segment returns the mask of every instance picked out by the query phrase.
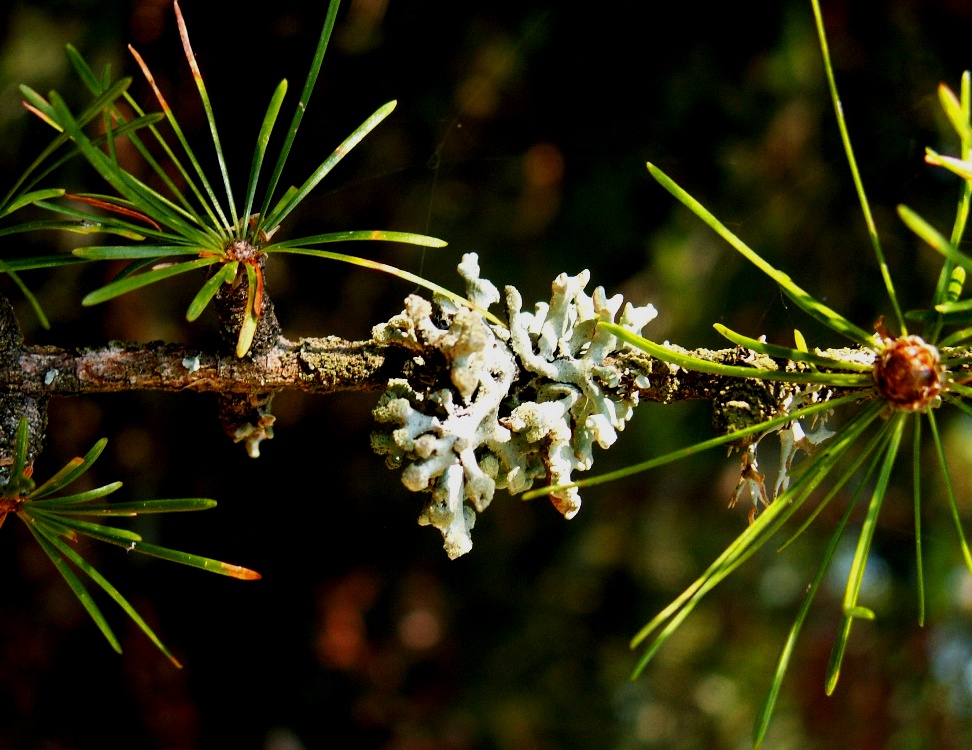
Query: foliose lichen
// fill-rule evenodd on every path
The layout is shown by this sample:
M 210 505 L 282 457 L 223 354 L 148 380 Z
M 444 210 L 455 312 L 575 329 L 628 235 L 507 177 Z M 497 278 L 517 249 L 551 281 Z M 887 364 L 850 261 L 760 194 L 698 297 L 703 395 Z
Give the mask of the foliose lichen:
M 658 314 L 652 304 L 637 308 L 599 287 L 589 296 L 585 291 L 591 275 L 586 270 L 573 277 L 563 273 L 553 281 L 550 303 L 536 303 L 533 312 L 524 311 L 520 293 L 512 286 L 504 290 L 508 328 L 489 322 L 480 312 L 501 300 L 498 289 L 481 276 L 476 254 L 466 254 L 458 268 L 466 283 L 467 298 L 479 312 L 437 295 L 431 302 L 414 295 L 407 297 L 404 312 L 372 330 L 375 341 L 402 346 L 412 352 L 412 367 L 405 377 L 392 380 L 373 411 L 381 429 L 372 435 L 373 450 L 386 456 L 388 467 L 402 470 L 402 481 L 409 490 L 432 494 L 418 521 L 441 531 L 447 554 L 453 559 L 469 551 L 476 515 L 488 506 L 498 488 L 516 496 L 538 483 L 560 485 L 571 483 L 573 471 L 586 471 L 593 466 L 593 447 L 609 448 L 632 415 L 638 392 L 616 390 L 622 374 L 611 356 L 626 345 L 597 325 L 599 321 L 615 322 L 637 334 Z M 577 487 L 552 492 L 552 504 L 568 519 L 577 513 L 582 502 Z

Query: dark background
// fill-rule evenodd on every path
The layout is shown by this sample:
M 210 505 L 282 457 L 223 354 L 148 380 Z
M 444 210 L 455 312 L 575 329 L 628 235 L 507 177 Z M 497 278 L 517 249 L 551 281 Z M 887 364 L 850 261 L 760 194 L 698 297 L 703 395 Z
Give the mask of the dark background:
M 585 492 L 582 512 L 567 523 L 544 500 L 525 504 L 500 492 L 473 532 L 474 550 L 456 562 L 446 559 L 438 532 L 414 524 L 422 505 L 369 449 L 371 395 L 316 398 L 282 392 L 275 400 L 276 437 L 254 461 L 221 434 L 211 398 L 135 393 L 51 402 L 49 444 L 36 469 L 43 478 L 104 435 L 110 442 L 90 481 L 125 481 L 119 499 L 205 495 L 219 500 L 218 509 L 138 528 L 151 540 L 258 569 L 261 582 L 242 583 L 92 545 L 84 550 L 154 625 L 187 667 L 178 672 L 106 601 L 126 651 L 116 656 L 19 522 L 4 524 L 0 556 L 0 748 L 442 748 L 740 748 L 745 746 L 803 587 L 815 571 L 834 518 L 826 518 L 784 555 L 766 549 L 711 595 L 634 683 L 628 639 L 701 572 L 745 524 L 745 507 L 726 511 L 739 463 L 719 453 Z M 652 182 L 643 163 L 655 161 L 774 264 L 863 327 L 889 311 L 838 138 L 807 2 L 672 4 L 648 16 L 626 4 L 400 2 L 346 1 L 284 180 L 298 183 L 377 106 L 397 98 L 398 109 L 338 167 L 282 229 L 292 237 L 343 229 L 382 228 L 430 233 L 450 241 L 441 251 L 380 244 L 347 247 L 460 290 L 455 268 L 464 252 L 477 251 L 486 277 L 520 288 L 526 301 L 547 299 L 554 275 L 590 268 L 593 282 L 661 311 L 645 335 L 690 346 L 723 346 L 711 323 L 789 344 L 795 326 L 816 346 L 840 344 L 787 303 L 776 288 Z M 836 694 L 824 697 L 823 678 L 844 592 L 839 570 L 822 593 L 797 648 L 766 748 L 961 748 L 972 744 L 972 585 L 934 478 L 926 481 L 928 624 L 918 628 L 909 477 L 905 472 L 888 496 L 864 595 L 879 621 L 857 624 Z M 927 304 L 937 261 L 899 226 L 893 207 L 906 202 L 939 227 L 950 227 L 958 186 L 922 163 L 924 147 L 955 153 L 934 92 L 940 80 L 956 89 L 968 57 L 972 10 L 966 2 L 824 3 L 836 71 L 861 169 L 904 307 Z M 87 100 L 62 52 L 70 41 L 95 65 L 134 77 L 133 93 L 152 108 L 150 92 L 124 50 L 131 41 L 147 61 L 205 165 L 215 166 L 201 107 L 179 44 L 171 5 L 163 0 L 5 3 L 0 10 L 0 172 L 10 185 L 51 134 L 22 112 L 16 83 L 60 91 L 77 106 Z M 291 81 L 280 130 L 298 98 L 326 9 L 288 0 L 259 6 L 185 0 L 183 7 L 239 195 L 267 101 L 281 76 Z M 31 343 L 88 346 L 112 339 L 212 344 L 211 318 L 187 325 L 183 313 L 200 281 L 175 281 L 87 310 L 78 301 L 116 270 L 98 266 L 25 276 L 53 319 L 52 331 L 40 330 L 18 292 L 4 280 Z M 267 281 L 286 335 L 368 338 L 371 326 L 398 312 L 409 285 L 379 274 L 312 259 L 270 260 Z M 705 405 L 644 406 L 611 453 L 598 453 L 599 472 L 712 436 Z M 958 491 L 967 510 L 970 423 L 944 423 Z M 83 239 L 38 234 L 6 240 L 3 256 L 71 249 Z M 60 179 L 74 189 L 102 190 L 94 175 L 75 164 Z

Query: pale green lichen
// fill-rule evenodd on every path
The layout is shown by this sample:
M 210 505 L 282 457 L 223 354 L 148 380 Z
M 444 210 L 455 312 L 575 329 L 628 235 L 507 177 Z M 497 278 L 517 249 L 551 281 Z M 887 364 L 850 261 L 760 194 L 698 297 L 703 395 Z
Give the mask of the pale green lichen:
M 632 415 L 638 393 L 616 397 L 605 391 L 617 385 L 621 374 L 607 359 L 624 345 L 596 324 L 600 321 L 616 322 L 637 334 L 657 314 L 653 306 L 623 306 L 620 295 L 608 298 L 600 286 L 590 296 L 584 292 L 590 276 L 585 270 L 576 276 L 561 275 L 553 282 L 551 302 L 537 304 L 532 313 L 523 311 L 519 291 L 507 286 L 505 298 L 510 328 L 490 324 L 477 312 L 437 296 L 432 303 L 413 295 L 406 300 L 404 312 L 373 331 L 375 341 L 402 346 L 415 354 L 416 365 L 444 362 L 449 382 L 431 376 L 433 385 L 418 384 L 418 378 L 393 380 L 373 412 L 377 422 L 389 427 L 373 436 L 372 445 L 395 468 L 403 466 L 402 481 L 410 490 L 431 492 L 431 498 L 418 522 L 439 528 L 447 552 L 452 559 L 469 551 L 476 512 L 485 510 L 498 487 L 519 495 L 539 480 L 556 484 L 570 483 L 572 472 L 591 469 L 594 445 L 609 448 Z M 467 254 L 458 268 L 466 282 L 468 299 L 483 310 L 501 299 L 497 288 L 481 276 L 476 254 Z M 574 517 L 581 505 L 576 487 L 552 493 L 553 503 L 566 518 Z

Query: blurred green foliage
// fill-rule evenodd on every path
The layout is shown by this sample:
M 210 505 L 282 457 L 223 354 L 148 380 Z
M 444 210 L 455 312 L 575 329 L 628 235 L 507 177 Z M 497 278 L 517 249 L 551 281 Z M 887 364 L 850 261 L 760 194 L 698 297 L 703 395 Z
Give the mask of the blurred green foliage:
M 278 435 L 254 462 L 221 434 L 213 407 L 204 397 L 131 394 L 53 402 L 45 466 L 55 469 L 103 434 L 111 443 L 90 481 L 121 478 L 134 497 L 213 496 L 220 506 L 188 529 L 158 521 L 137 530 L 145 539 L 243 561 L 265 577 L 247 588 L 98 549 L 84 550 L 126 593 L 188 669 L 179 672 L 119 619 L 124 656 L 117 659 L 18 524 L 0 539 L 0 747 L 317 748 L 342 743 L 361 748 L 744 748 L 780 647 L 839 506 L 784 555 L 765 550 L 704 603 L 635 683 L 627 640 L 711 561 L 745 524 L 745 511 L 724 508 L 737 479 L 738 459 L 715 454 L 587 493 L 578 517 L 567 524 L 546 504 L 497 499 L 479 521 L 473 553 L 450 563 L 435 534 L 414 524 L 421 505 L 368 450 L 370 396 L 277 396 Z M 546 299 L 554 275 L 590 267 L 594 283 L 661 311 L 648 336 L 689 346 L 722 346 L 711 323 L 789 343 L 797 326 L 812 345 L 835 344 L 649 179 L 643 163 L 656 162 L 771 262 L 864 328 L 888 311 L 829 107 L 808 3 L 799 0 L 706 8 L 677 3 L 648 25 L 622 7 L 586 8 L 535 2 L 347 2 L 292 161 L 315 164 L 378 103 L 398 98 L 398 110 L 331 174 L 331 192 L 311 196 L 289 230 L 295 236 L 364 225 L 427 233 L 449 240 L 446 250 L 383 247 L 375 257 L 457 289 L 460 254 L 479 251 L 485 276 L 520 287 L 525 299 Z M 972 745 L 972 582 L 962 567 L 944 504 L 929 493 L 926 547 L 927 626 L 917 628 L 909 479 L 887 498 L 865 598 L 879 618 L 853 634 L 838 692 L 826 699 L 822 686 L 845 577 L 838 574 L 811 613 L 765 745 L 769 748 L 960 748 Z M 927 301 L 938 264 L 899 224 L 893 206 L 904 202 L 939 226 L 949 226 L 958 187 L 922 162 L 925 145 L 950 150 L 934 89 L 967 69 L 971 8 L 959 3 L 907 0 L 890 5 L 823 4 L 850 132 L 904 308 Z M 15 83 L 70 93 L 74 82 L 61 49 L 70 40 L 93 62 L 134 73 L 124 45 L 133 42 L 201 144 L 206 130 L 167 1 L 33 0 L 0 8 L 0 170 L 9 184 L 45 141 L 47 130 L 20 113 Z M 244 177 L 264 103 L 281 76 L 302 81 L 326 8 L 281 0 L 250 15 L 237 8 L 213 15 L 187 0 L 196 52 L 221 124 L 240 111 L 240 132 L 223 126 L 224 149 Z M 34 329 L 29 309 L 20 310 L 28 342 L 78 346 L 113 339 L 215 342 L 205 318 L 190 326 L 182 315 L 196 287 L 177 283 L 82 310 L 78 301 L 111 271 L 92 267 L 31 275 L 53 330 Z M 370 326 L 397 312 L 408 287 L 378 274 L 296 258 L 269 264 L 266 280 L 286 335 L 369 336 Z M 644 407 L 597 469 L 619 466 L 711 436 L 708 410 L 701 404 Z M 959 418 L 944 425 L 961 503 L 968 509 L 971 423 Z M 78 239 L 39 235 L 14 239 L 45 250 L 69 249 Z M 66 186 L 87 185 L 94 177 L 77 165 Z

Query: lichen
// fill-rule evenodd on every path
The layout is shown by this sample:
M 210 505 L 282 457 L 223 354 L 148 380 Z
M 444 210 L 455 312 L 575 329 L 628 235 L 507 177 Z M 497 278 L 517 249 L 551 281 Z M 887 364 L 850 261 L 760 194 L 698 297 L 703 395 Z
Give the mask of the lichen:
M 730 452 L 738 448 L 740 452 L 740 478 L 728 504 L 732 508 L 739 499 L 748 495 L 753 502 L 748 516 L 751 524 L 762 507 L 767 507 L 788 489 L 794 461 L 800 451 L 808 455 L 836 434 L 826 426 L 831 412 L 827 411 L 813 415 L 806 424 L 798 419 L 769 428 L 730 446 Z M 753 400 L 725 400 L 731 391 L 722 391 L 716 403 L 715 426 L 726 433 L 765 421 L 773 416 L 782 416 L 828 399 L 833 395 L 826 387 L 819 384 L 785 384 L 774 397 L 772 389 L 748 391 Z M 771 493 L 767 491 L 764 474 L 758 472 L 757 451 L 762 439 L 775 432 L 780 442 L 779 463 Z M 738 395 L 747 391 L 737 389 L 732 395 Z
M 587 471 L 593 466 L 593 445 L 609 449 L 634 412 L 638 392 L 625 394 L 614 391 L 622 375 L 610 356 L 625 345 L 596 324 L 600 321 L 616 322 L 637 334 L 657 314 L 654 306 L 623 305 L 621 295 L 608 298 L 600 286 L 589 296 L 585 291 L 590 275 L 586 270 L 575 276 L 562 274 L 553 282 L 550 303 L 538 303 L 532 312 L 523 311 L 519 290 L 507 286 L 504 296 L 509 328 L 489 323 L 480 312 L 436 295 L 431 302 L 414 295 L 406 299 L 404 312 L 372 330 L 375 341 L 401 346 L 412 354 L 415 376 L 393 380 L 373 411 L 381 429 L 372 436 L 372 445 L 392 469 L 402 469 L 402 481 L 408 489 L 432 494 L 418 521 L 441 530 L 447 554 L 453 559 L 469 551 L 476 513 L 484 511 L 500 488 L 515 496 L 537 483 L 569 485 L 574 471 Z M 466 283 L 467 299 L 482 310 L 501 299 L 496 287 L 481 276 L 476 254 L 466 254 L 458 268 Z M 552 492 L 553 505 L 568 519 L 576 515 L 582 503 L 577 488 Z
M 774 499 L 788 488 L 793 461 L 799 450 L 809 455 L 813 453 L 817 446 L 826 441 L 836 433 L 827 427 L 827 413 L 813 417 L 807 430 L 799 420 L 792 421 L 779 430 L 780 450 L 780 464 L 774 489 Z M 786 411 L 790 411 L 819 402 L 825 397 L 818 388 L 809 388 L 803 391 L 792 394 L 781 404 Z

